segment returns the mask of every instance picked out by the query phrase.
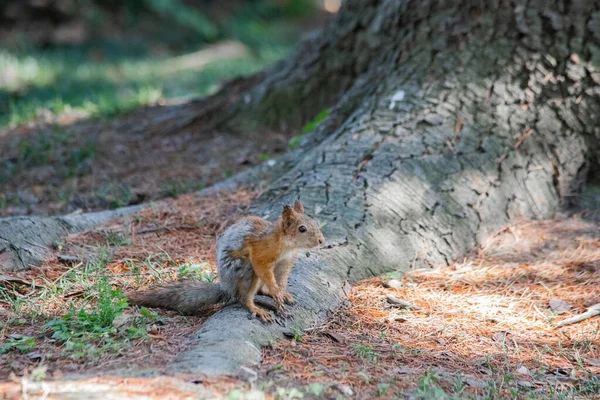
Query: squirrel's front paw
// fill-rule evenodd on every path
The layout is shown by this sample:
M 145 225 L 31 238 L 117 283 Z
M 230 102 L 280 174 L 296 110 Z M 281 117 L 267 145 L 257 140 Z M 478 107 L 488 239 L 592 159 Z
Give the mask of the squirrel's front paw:
M 282 298 L 283 296 L 283 300 L 285 303 L 286 304 L 290 305 L 295 303 L 295 300 L 289 292 L 284 292 Z

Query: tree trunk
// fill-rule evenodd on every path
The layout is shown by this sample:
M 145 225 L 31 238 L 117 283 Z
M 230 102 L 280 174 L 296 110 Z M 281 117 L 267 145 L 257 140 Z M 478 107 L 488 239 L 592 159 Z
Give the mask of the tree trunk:
M 291 157 L 290 168 L 276 180 L 252 210 L 258 215 L 275 216 L 282 205 L 300 197 L 309 211 L 325 222 L 326 249 L 300 257 L 293 271 L 289 287 L 299 301 L 281 327 L 247 320 L 242 309 L 225 309 L 208 320 L 198 334 L 198 347 L 182 354 L 169 370 L 209 374 L 235 374 L 240 365 L 259 362 L 260 348 L 286 333 L 315 323 L 343 299 L 346 282 L 394 270 L 447 264 L 483 241 L 499 227 L 521 218 L 545 218 L 566 206 L 584 182 L 597 153 L 600 111 L 600 6 L 594 1 L 515 2 L 501 1 L 347 1 L 333 21 L 319 34 L 303 43 L 296 54 L 267 73 L 264 81 L 249 91 L 227 123 L 232 128 L 253 120 L 255 126 L 287 127 L 301 124 L 326 107 L 332 107 L 327 119 L 302 141 L 302 148 Z
M 259 362 L 260 348 L 290 332 L 318 322 L 342 300 L 347 282 L 390 271 L 447 264 L 479 244 L 500 227 L 521 218 L 545 218 L 567 206 L 597 164 L 600 110 L 600 5 L 594 1 L 470 1 L 348 0 L 323 31 L 302 43 L 295 55 L 271 68 L 258 83 L 210 115 L 211 126 L 237 130 L 274 128 L 296 129 L 324 108 L 331 109 L 326 119 L 301 141 L 299 148 L 283 158 L 269 174 L 273 183 L 252 209 L 255 215 L 275 217 L 282 205 L 300 197 L 308 211 L 325 223 L 326 248 L 299 257 L 290 280 L 290 290 L 298 301 L 283 322 L 267 325 L 247 319 L 245 310 L 229 307 L 212 316 L 198 333 L 198 347 L 181 354 L 167 370 L 211 375 L 236 374 L 240 365 Z M 210 118 L 200 111 L 190 124 Z

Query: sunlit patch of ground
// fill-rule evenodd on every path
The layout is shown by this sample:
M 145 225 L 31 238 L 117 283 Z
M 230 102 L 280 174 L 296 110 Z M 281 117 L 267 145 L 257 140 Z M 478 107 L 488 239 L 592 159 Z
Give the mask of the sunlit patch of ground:
M 560 220 L 522 223 L 509 227 L 487 243 L 480 252 L 448 268 L 412 271 L 397 280 L 402 285 L 395 289 L 386 287 L 387 279 L 375 278 L 360 282 L 353 288 L 345 305 L 325 324 L 266 350 L 263 368 L 264 379 L 281 384 L 282 380 L 290 380 L 295 384 L 321 383 L 331 394 L 350 389 L 360 398 L 371 398 L 377 395 L 412 395 L 423 398 L 442 398 L 443 393 L 481 398 L 592 398 L 600 393 L 600 316 L 557 329 L 557 323 L 600 302 L 600 230 L 598 226 L 575 219 Z M 420 308 L 416 310 L 394 307 L 386 299 L 390 295 Z M 552 310 L 550 300 L 564 302 L 571 308 L 559 315 Z

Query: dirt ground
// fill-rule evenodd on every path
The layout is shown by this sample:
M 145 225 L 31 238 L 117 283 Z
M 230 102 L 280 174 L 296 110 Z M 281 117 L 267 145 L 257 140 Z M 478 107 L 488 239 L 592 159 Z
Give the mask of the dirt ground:
M 167 21 L 152 13 L 138 16 L 144 23 L 134 28 L 126 24 L 124 7 L 104 7 L 101 3 L 89 5 L 85 14 L 80 6 L 57 8 L 50 2 L 31 1 L 5 8 L 12 10 L 0 30 L 5 33 L 0 41 L 6 45 L 27 37 L 39 45 L 63 36 L 57 32 L 64 29 L 81 38 L 71 44 L 88 56 L 80 59 L 77 51 L 56 54 L 56 60 L 42 52 L 29 54 L 38 75 L 16 74 L 32 67 L 24 61 L 9 65 L 8 71 L 0 71 L 0 87 L 3 80 L 18 86 L 0 92 L 0 113 L 20 108 L 10 102 L 17 101 L 26 109 L 32 108 L 36 112 L 22 121 L 0 126 L 0 218 L 23 215 L 57 215 L 122 207 L 177 196 L 195 191 L 220 181 L 246 168 L 276 157 L 287 150 L 290 138 L 300 133 L 301 127 L 289 132 L 266 131 L 241 133 L 204 123 L 173 123 L 171 112 L 191 98 L 212 93 L 234 77 L 253 75 L 259 65 L 277 60 L 298 40 L 301 34 L 322 25 L 330 16 L 329 12 L 311 6 L 302 12 L 308 3 L 298 2 L 286 14 L 284 2 L 265 2 L 254 9 L 250 2 L 236 1 L 222 2 L 188 1 L 182 3 L 210 16 L 211 23 L 224 24 L 221 29 L 234 31 L 248 42 L 244 44 L 227 36 L 222 41 L 206 47 L 195 32 L 190 39 L 179 22 Z M 96 10 L 111 22 L 94 34 L 112 39 L 97 49 L 86 42 L 88 35 L 68 27 L 92 28 L 86 24 Z M 137 93 L 135 104 L 153 106 L 139 109 L 121 102 L 128 92 Z M 136 38 L 143 38 L 144 46 L 163 50 L 146 53 L 136 47 L 130 49 Z M 43 93 L 64 106 L 64 111 L 53 111 Z M 86 80 L 74 71 L 89 68 L 95 78 Z M 201 107 L 177 116 L 199 116 Z M 272 18 L 259 18 L 261 11 L 273 13 Z M 240 68 L 218 63 L 229 60 Z M 96 108 L 103 111 L 90 114 L 84 110 Z M 57 80 L 46 82 L 46 74 Z M 226 93 L 234 98 L 238 93 Z M 122 61 L 109 63 L 114 58 Z
M 475 253 L 451 266 L 378 277 L 355 283 L 347 301 L 324 322 L 264 350 L 264 360 L 246 382 L 232 379 L 209 381 L 191 377 L 154 378 L 146 381 L 104 377 L 76 381 L 79 389 L 125 393 L 154 398 L 169 398 L 160 388 L 173 386 L 171 398 L 197 398 L 200 391 L 231 398 L 424 398 L 597 398 L 600 388 L 600 316 L 558 328 L 556 324 L 600 302 L 600 226 L 579 216 L 563 217 L 547 221 L 524 222 L 503 228 Z M 183 317 L 161 310 L 141 325 L 147 334 L 131 337 L 110 331 L 114 346 L 107 346 L 102 338 L 85 336 L 86 357 L 70 348 L 68 344 L 51 336 L 42 326 L 53 318 L 59 318 L 74 307 L 94 307 L 96 283 L 105 276 L 113 288 L 131 289 L 181 277 L 182 268 L 192 270 L 198 279 L 214 279 L 214 236 L 246 211 L 256 193 L 242 191 L 204 198 L 188 195 L 149 207 L 135 215 L 69 238 L 57 248 L 56 256 L 43 266 L 10 276 L 28 284 L 12 282 L 13 297 L 0 300 L 1 342 L 20 337 L 35 337 L 35 344 L 23 350 L 14 348 L 3 354 L 0 366 L 3 392 L 21 393 L 25 381 L 33 391 L 42 389 L 39 382 L 54 383 L 52 394 L 60 391 L 57 381 L 71 373 L 107 374 L 119 367 L 161 369 L 175 354 L 188 346 L 205 317 Z M 105 252 L 101 273 L 85 261 L 89 255 L 99 252 Z M 124 316 L 140 316 L 140 311 L 127 306 L 122 312 Z M 395 299 L 411 304 L 407 307 L 389 303 Z
M 64 122 L 35 128 L 24 126 L 13 129 L 0 130 L 0 217 L 23 215 L 58 215 L 81 211 L 85 212 L 136 204 L 179 195 L 197 190 L 220 181 L 246 168 L 273 158 L 287 150 L 290 135 L 279 132 L 256 132 L 242 135 L 230 132 L 206 131 L 196 125 L 170 133 L 164 131 L 164 126 L 155 118 L 157 109 L 137 111 L 116 121 L 88 121 L 73 123 L 67 115 Z
M 69 351 L 65 353 L 65 342 L 55 340 L 44 325 L 54 318 L 60 318 L 74 308 L 83 308 L 90 312 L 98 308 L 99 293 L 95 285 L 103 279 L 107 279 L 112 287 L 123 291 L 146 287 L 155 283 L 183 277 L 181 268 L 199 266 L 196 277 L 214 279 L 215 271 L 214 251 L 215 237 L 234 221 L 243 215 L 256 193 L 240 191 L 207 198 L 185 195 L 176 200 L 167 200 L 145 209 L 133 216 L 116 220 L 99 228 L 69 237 L 57 247 L 55 255 L 43 265 L 9 276 L 21 280 L 16 282 L 4 279 L 0 283 L 3 290 L 0 300 L 0 334 L 4 343 L 10 338 L 31 337 L 36 338 L 34 348 L 12 352 L 0 362 L 0 379 L 7 379 L 11 374 L 26 375 L 42 360 L 50 375 L 101 371 L 125 365 L 133 367 L 159 368 L 190 344 L 190 338 L 202 323 L 204 317 L 183 317 L 174 312 L 160 312 L 160 318 L 153 318 L 141 340 L 131 340 L 125 335 L 115 335 L 118 346 L 106 346 L 104 338 L 86 336 L 79 347 L 86 347 L 85 353 Z M 140 314 L 130 306 L 123 314 L 132 317 Z M 120 296 L 115 294 L 111 307 L 115 308 Z

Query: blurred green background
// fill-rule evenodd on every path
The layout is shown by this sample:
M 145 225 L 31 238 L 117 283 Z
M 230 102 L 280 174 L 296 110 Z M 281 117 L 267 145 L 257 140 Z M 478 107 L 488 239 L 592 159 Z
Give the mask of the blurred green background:
M 36 119 L 47 118 L 66 113 L 95 117 L 111 116 L 142 106 L 173 99 L 186 99 L 211 93 L 221 81 L 237 76 L 250 74 L 285 56 L 297 41 L 301 32 L 318 24 L 323 16 L 321 0 L 18 0 L 0 3 L 0 127 L 13 127 Z M 208 47 L 211 51 L 196 53 Z
M 134 129 L 145 122 L 145 113 L 128 113 L 143 106 L 174 104 L 215 92 L 225 80 L 259 71 L 288 54 L 304 32 L 321 25 L 331 13 L 331 4 L 340 3 L 335 0 L 18 0 L 0 3 L 0 217 L 31 214 L 48 215 L 121 207 L 192 192 L 287 151 L 291 136 L 300 132 L 248 132 L 251 137 L 242 137 L 231 132 L 211 132 L 204 134 L 198 130 L 183 130 L 165 135 L 161 129 Z

